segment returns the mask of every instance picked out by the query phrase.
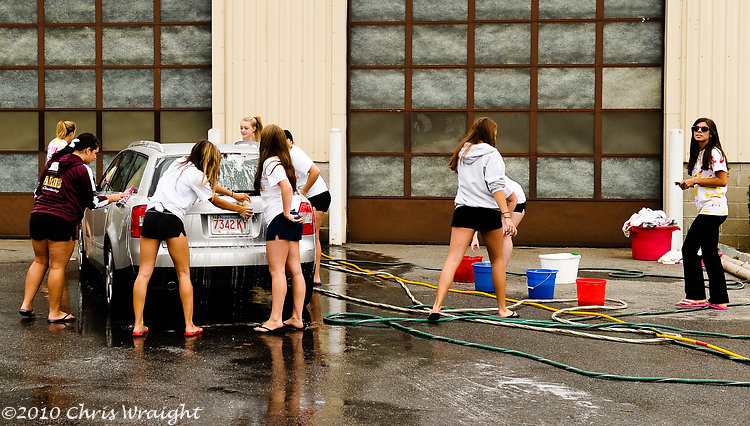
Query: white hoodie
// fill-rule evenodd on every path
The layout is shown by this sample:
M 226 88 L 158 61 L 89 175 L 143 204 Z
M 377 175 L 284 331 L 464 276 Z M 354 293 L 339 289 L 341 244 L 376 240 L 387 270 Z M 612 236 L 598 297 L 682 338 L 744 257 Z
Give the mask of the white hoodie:
M 456 206 L 482 207 L 499 210 L 497 203 L 492 194 L 499 191 L 504 191 L 506 186 L 505 177 L 505 164 L 497 149 L 486 143 L 472 144 L 466 143 L 460 152 L 457 170 L 458 174 L 458 191 L 455 200 Z

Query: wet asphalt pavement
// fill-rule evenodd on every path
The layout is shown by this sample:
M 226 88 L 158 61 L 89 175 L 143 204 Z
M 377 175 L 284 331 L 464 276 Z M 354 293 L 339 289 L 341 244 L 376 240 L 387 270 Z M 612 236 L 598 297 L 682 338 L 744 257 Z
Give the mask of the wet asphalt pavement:
M 259 291 L 252 309 L 238 314 L 215 307 L 197 307 L 195 322 L 206 329 L 204 335 L 186 340 L 182 335 L 182 317 L 176 293 L 150 294 L 146 321 L 152 332 L 144 339 L 132 339 L 128 320 L 111 316 L 96 283 L 79 283 L 76 262 L 69 263 L 64 308 L 79 317 L 72 325 L 46 324 L 47 300 L 44 286 L 34 303 L 38 319 L 24 320 L 16 313 L 22 299 L 24 275 L 33 258 L 29 241 L 0 240 L 0 262 L 3 272 L 0 311 L 6 327 L 0 347 L 3 424 L 551 424 L 746 424 L 750 387 L 612 380 L 590 377 L 513 354 L 422 338 L 384 325 L 344 326 L 324 324 L 323 316 L 349 311 L 387 317 L 425 317 L 368 307 L 315 292 L 310 307 L 312 325 L 305 331 L 271 335 L 254 334 L 251 326 L 267 318 L 270 294 Z M 509 349 L 549 359 L 580 370 L 623 376 L 704 379 L 750 382 L 750 364 L 672 343 L 637 344 L 607 341 L 511 327 L 452 321 L 437 324 L 401 323 L 414 329 L 456 340 Z M 628 321 L 742 335 L 745 339 L 686 335 L 750 357 L 750 306 L 742 305 L 724 312 L 709 310 L 623 317 Z M 605 271 L 579 271 L 579 277 L 607 278 L 607 297 L 626 301 L 628 308 L 607 314 L 672 311 L 674 302 L 683 297 L 681 280 L 672 277 L 610 278 Z M 520 247 L 515 249 L 509 270 L 517 272 L 540 267 L 538 254 L 574 251 L 582 254 L 581 268 L 596 267 L 638 269 L 651 274 L 681 276 L 681 266 L 631 260 L 630 249 L 561 249 Z M 404 261 L 432 267 L 441 266 L 448 247 L 351 244 L 326 250 L 332 257 L 390 262 Z M 323 270 L 324 288 L 344 295 L 405 307 L 413 303 L 396 282 Z M 386 271 L 411 280 L 436 284 L 439 272 L 411 266 L 361 265 L 369 269 Z M 495 306 L 495 300 L 482 296 L 450 293 L 444 306 L 472 308 Z M 508 275 L 508 298 L 521 299 L 527 296 L 525 275 Z M 531 306 L 517 308 L 523 319 L 549 320 L 551 312 Z M 431 305 L 435 290 L 419 285 L 407 285 L 418 301 Z M 559 298 L 575 298 L 575 284 L 557 284 L 554 295 Z M 749 304 L 750 289 L 730 290 L 731 303 Z M 556 307 L 576 306 L 575 302 L 546 303 Z M 619 333 L 619 337 L 646 338 L 651 336 Z M 456 283 L 453 288 L 471 290 L 473 285 Z

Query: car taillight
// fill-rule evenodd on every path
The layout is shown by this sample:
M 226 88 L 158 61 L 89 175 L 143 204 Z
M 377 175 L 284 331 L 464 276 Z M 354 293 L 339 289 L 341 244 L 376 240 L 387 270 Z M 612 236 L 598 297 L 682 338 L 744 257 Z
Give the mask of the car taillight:
M 141 234 L 141 230 L 143 222 L 143 218 L 145 214 L 147 206 L 145 205 L 139 205 L 132 208 L 131 219 L 131 237 L 136 238 L 140 238 Z
M 315 233 L 315 227 L 313 210 L 311 204 L 306 202 L 302 202 L 299 207 L 298 213 L 303 219 L 303 235 L 310 235 Z

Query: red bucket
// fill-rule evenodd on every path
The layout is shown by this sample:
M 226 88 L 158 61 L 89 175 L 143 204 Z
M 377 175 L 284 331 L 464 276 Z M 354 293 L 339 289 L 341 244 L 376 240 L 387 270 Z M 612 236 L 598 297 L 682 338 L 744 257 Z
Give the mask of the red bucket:
M 472 264 L 476 262 L 482 262 L 483 256 L 464 256 L 455 274 L 454 279 L 455 282 L 469 283 L 473 283 L 475 281 L 474 277 L 474 273 L 473 269 Z
M 658 226 L 653 228 L 643 227 L 634 227 L 630 229 L 630 233 L 632 249 L 632 258 L 638 260 L 657 260 L 666 253 L 670 251 L 672 242 L 672 233 L 679 228 L 676 226 Z
M 602 279 L 584 278 L 579 278 L 576 280 L 577 288 L 577 297 L 579 306 L 603 306 L 605 301 L 606 284 L 606 280 Z

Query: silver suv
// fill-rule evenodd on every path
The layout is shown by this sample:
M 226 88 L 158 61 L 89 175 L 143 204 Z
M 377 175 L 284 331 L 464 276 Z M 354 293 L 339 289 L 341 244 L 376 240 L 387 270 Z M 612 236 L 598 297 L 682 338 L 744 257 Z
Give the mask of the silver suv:
M 261 197 L 252 187 L 258 159 L 257 147 L 230 145 L 218 145 L 222 155 L 219 185 L 235 192 L 249 194 L 254 213 L 248 221 L 242 220 L 238 214 L 220 209 L 209 202 L 198 201 L 188 211 L 184 219 L 190 250 L 191 277 L 194 285 L 196 310 L 201 304 L 218 303 L 226 309 L 241 309 L 249 304 L 254 288 L 270 289 L 270 276 L 268 272 L 265 243 L 266 228 Z M 106 169 L 97 189 L 103 194 L 119 192 L 132 188 L 136 190 L 125 203 L 114 203 L 100 209 L 86 211 L 80 227 L 78 261 L 82 280 L 101 278 L 101 274 L 107 302 L 110 308 L 129 306 L 132 299 L 132 286 L 140 262 L 139 241 L 141 226 L 149 197 L 153 195 L 159 178 L 174 161 L 189 154 L 194 143 L 176 143 L 164 144 L 148 141 L 139 141 L 131 144 L 117 155 Z M 312 292 L 315 254 L 314 218 L 311 206 L 305 197 L 295 193 L 292 205 L 304 218 L 303 235 L 300 245 L 302 268 L 307 286 L 306 305 Z M 163 242 L 157 256 L 156 267 L 148 288 L 177 289 L 174 265 Z

